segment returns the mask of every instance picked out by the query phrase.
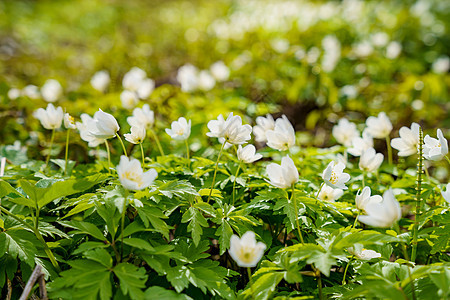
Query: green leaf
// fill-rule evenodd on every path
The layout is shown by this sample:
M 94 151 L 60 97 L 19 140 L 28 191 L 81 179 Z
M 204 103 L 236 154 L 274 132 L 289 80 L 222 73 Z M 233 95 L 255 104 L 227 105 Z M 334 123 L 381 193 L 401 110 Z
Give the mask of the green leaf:
M 231 227 L 228 222 L 224 220 L 217 230 L 215 234 L 219 236 L 219 240 L 220 254 L 221 256 L 230 246 L 230 241 L 232 234 L 233 236 L 233 231 Z
M 110 255 L 105 249 L 101 248 L 100 248 L 98 249 L 97 249 L 85 252 L 84 255 L 86 258 L 100 263 L 107 268 L 111 268 L 112 266 L 112 259 Z
M 121 263 L 114 267 L 113 271 L 120 281 L 120 288 L 124 295 L 129 295 L 131 299 L 144 299 L 144 293 L 142 289 L 145 288 L 145 283 L 147 279 L 147 276 L 144 268 L 139 268 L 131 264 L 125 263 Z
M 106 239 L 102 233 L 94 224 L 86 222 L 78 221 L 74 221 L 66 222 L 60 221 L 59 223 L 65 226 L 77 229 L 74 233 L 76 234 L 80 234 L 85 233 L 90 235 L 100 240 L 105 241 Z
M 147 228 L 149 227 L 149 223 L 153 226 L 154 230 L 161 233 L 166 239 L 169 239 L 169 229 L 168 225 L 161 219 L 167 219 L 167 218 L 159 208 L 149 206 L 145 206 L 143 207 L 139 207 L 138 210 L 139 215 L 145 226 Z
M 32 267 L 34 266 L 34 259 L 37 252 L 35 245 L 40 244 L 40 243 L 33 234 L 27 231 L 23 230 L 19 230 L 11 229 L 0 233 L 0 242 L 2 242 L 6 245 L 7 251 L 13 258 L 18 257 L 27 264 Z
M 140 249 L 152 252 L 154 251 L 154 249 L 147 241 L 137 238 L 126 238 L 123 240 L 124 244 Z
M 209 225 L 206 219 L 205 219 L 200 211 L 194 207 L 191 206 L 183 215 L 182 218 L 182 222 L 185 223 L 189 222 L 187 229 L 189 233 L 190 231 L 195 245 L 198 245 L 200 241 L 201 237 L 203 233 L 202 227 L 209 227 Z
M 175 292 L 172 290 L 168 290 L 163 288 L 159 286 L 152 286 L 145 291 L 145 299 L 171 300 L 173 299 L 176 300 L 192 300 L 192 298 L 184 294 L 179 294 Z
M 254 282 L 252 286 L 247 287 L 247 289 L 242 293 L 247 297 L 253 297 L 257 299 L 265 300 L 269 298 L 283 278 L 283 273 L 279 272 L 269 272 L 271 273 L 266 273 L 261 276 Z

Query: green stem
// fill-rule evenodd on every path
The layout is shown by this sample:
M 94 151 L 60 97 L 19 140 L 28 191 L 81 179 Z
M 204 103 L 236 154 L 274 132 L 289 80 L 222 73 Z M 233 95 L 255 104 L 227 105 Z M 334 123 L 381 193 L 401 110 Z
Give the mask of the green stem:
M 153 129 L 150 129 L 151 134 L 152 134 L 155 141 L 160 152 L 161 157 L 162 156 L 166 156 L 165 155 L 159 140 L 156 134 Z
M 323 300 L 322 284 L 321 275 L 320 271 L 316 271 L 318 272 L 317 281 L 319 293 L 319 299 L 322 300 Z
M 125 190 L 125 195 L 123 204 L 123 208 L 121 216 L 121 253 L 120 251 L 121 256 L 120 256 L 122 259 L 123 255 L 123 249 L 124 231 L 124 227 L 125 219 L 128 194 L 128 190 Z
M 145 166 L 144 168 L 145 164 L 145 158 L 143 148 L 142 143 L 143 142 L 139 143 L 141 151 L 142 161 L 142 167 L 144 171 Z
M 249 279 L 250 287 L 251 291 L 252 299 L 256 299 L 254 294 L 253 281 L 251 272 L 251 268 L 249 267 L 247 267 L 247 270 Z
M 207 203 L 209 203 L 212 193 L 212 191 L 214 187 L 216 177 L 218 166 L 218 165 L 222 152 L 227 141 L 225 140 L 222 145 L 220 150 L 218 156 L 215 166 L 214 175 L 213 174 L 213 179 L 209 195 L 207 201 Z
M 186 152 L 187 160 L 190 161 L 190 152 L 189 145 L 187 139 L 185 139 Z
M 237 177 L 241 166 L 241 162 L 239 162 L 239 165 L 237 170 L 235 176 L 233 184 L 233 188 L 232 192 L 233 198 L 233 207 L 235 203 L 235 186 Z
M 417 173 L 416 199 L 415 218 L 413 230 L 413 235 L 411 255 L 411 262 L 415 262 L 417 251 L 417 245 L 419 221 L 418 218 L 420 214 L 421 210 L 421 193 L 422 189 L 421 186 L 422 182 L 423 164 L 423 133 L 420 127 L 419 130 L 419 154 L 417 168 L 418 166 Z
M 127 157 L 128 157 L 126 149 L 124 144 L 119 134 L 117 133 L 116 132 L 116 136 L 119 140 L 122 146 L 124 155 Z
M 346 283 L 345 278 L 346 280 L 346 275 L 349 267 L 354 257 L 353 255 L 347 264 L 345 269 L 344 272 L 342 283 L 342 285 L 345 285 Z
M 450 158 L 447 156 L 445 156 L 446 159 L 449 164 L 450 164 Z
M 68 160 L 69 141 L 70 131 L 70 129 L 67 129 L 66 141 L 65 154 L 65 176 L 67 176 Z
M 317 200 L 318 198 L 318 197 L 320 193 L 320 192 L 323 187 L 325 183 L 326 182 L 322 182 L 322 184 L 321 184 L 317 193 L 315 197 Z
M 111 164 L 110 151 L 108 142 L 105 138 L 105 143 L 107 151 L 108 161 L 108 171 L 110 175 L 111 173 Z
M 294 205 L 295 217 L 296 225 L 298 232 L 301 243 L 304 244 L 304 241 L 302 236 L 298 219 L 298 212 L 296 200 L 295 195 L 295 184 L 292 184 L 292 189 L 291 202 L 292 200 Z
M 392 156 L 392 149 L 390 145 L 390 140 L 389 136 L 386 136 L 386 143 L 388 154 L 388 159 L 389 165 L 392 165 L 393 161 Z
M 52 131 L 50 143 L 49 150 L 46 160 L 45 166 L 47 166 L 49 162 L 52 150 L 54 138 L 55 133 L 55 129 L 52 129 Z
M 352 226 L 351 229 L 353 228 L 357 228 L 356 227 L 358 221 L 358 217 L 360 213 L 358 209 L 358 213 Z
M 366 187 L 365 186 L 365 171 L 363 171 L 362 174 L 362 188 Z

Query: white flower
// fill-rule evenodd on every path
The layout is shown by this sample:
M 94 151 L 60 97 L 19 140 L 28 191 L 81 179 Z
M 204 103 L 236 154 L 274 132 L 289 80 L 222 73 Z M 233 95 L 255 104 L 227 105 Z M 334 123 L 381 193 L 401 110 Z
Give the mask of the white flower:
M 125 74 L 122 81 L 122 85 L 125 89 L 130 91 L 137 92 L 137 91 L 140 86 L 142 82 L 142 81 L 146 79 L 147 75 L 145 71 L 137 67 L 133 67 L 132 69 Z
M 234 116 L 232 112 L 231 112 L 225 121 L 222 115 L 218 116 L 217 120 L 212 120 L 208 122 L 207 126 L 210 131 L 206 135 L 210 137 L 225 138 L 222 142 L 225 141 L 231 144 L 242 144 L 251 138 L 252 127 L 249 125 L 242 125 L 242 120 L 240 116 Z
M 390 121 L 385 112 L 379 112 L 378 117 L 370 116 L 366 121 L 367 128 L 366 129 L 367 131 L 372 137 L 382 139 L 388 137 L 390 133 L 392 130 L 392 125 Z
M 14 100 L 18 98 L 19 96 L 20 98 L 21 92 L 19 89 L 15 88 L 11 88 L 10 91 L 9 89 L 7 95 L 10 100 Z
M 77 128 L 73 117 L 68 113 L 65 113 L 64 116 L 64 127 L 67 129 L 75 129 Z
M 145 79 L 144 79 L 140 82 L 139 86 L 136 91 L 137 95 L 140 99 L 146 99 L 150 96 L 153 91 L 155 87 L 155 83 L 152 79 L 148 78 Z
M 91 134 L 89 130 L 90 128 L 94 128 L 96 125 L 95 126 L 95 121 L 92 117 L 87 114 L 83 113 L 80 117 L 82 122 L 76 122 L 76 126 L 80 133 L 80 135 L 81 139 L 87 142 L 89 147 L 96 147 L 101 144 L 105 142 L 105 139 L 98 138 Z
M 384 158 L 383 154 L 379 153 L 376 153 L 375 149 L 373 148 L 368 148 L 368 149 L 364 151 L 361 155 L 359 164 L 359 168 L 364 171 L 367 172 L 371 172 L 375 171 L 379 168 L 382 163 Z
M 243 148 L 240 144 L 237 151 L 237 155 L 238 159 L 239 160 L 245 163 L 253 163 L 253 162 L 262 158 L 262 155 L 258 153 L 257 155 L 255 146 L 250 144 L 244 147 Z
M 397 58 L 400 54 L 402 50 L 402 46 L 399 42 L 395 41 L 391 41 L 386 48 L 386 57 L 389 59 L 393 59 Z
M 146 136 L 146 130 L 144 127 L 140 126 L 132 126 L 129 134 L 124 134 L 125 139 L 129 142 L 134 144 L 138 144 L 142 143 Z
M 33 85 L 26 85 L 22 90 L 22 94 L 25 96 L 30 98 L 31 99 L 38 99 L 40 98 L 40 94 L 39 89 L 37 86 Z
M 230 246 L 229 253 L 238 266 L 243 267 L 255 267 L 262 257 L 266 248 L 265 244 L 261 242 L 256 242 L 255 233 L 251 231 L 247 231 L 239 240 L 238 236 L 233 234 L 230 240 Z
M 353 247 L 347 249 L 349 253 L 353 255 L 357 258 L 361 260 L 369 260 L 373 258 L 377 258 L 381 257 L 381 254 L 373 250 L 368 250 L 363 248 L 360 252 Z
M 439 74 L 443 74 L 447 73 L 450 68 L 450 58 L 447 56 L 441 56 L 433 62 L 432 67 L 433 72 Z
M 365 207 L 366 215 L 361 215 L 357 217 L 359 221 L 370 226 L 377 227 L 385 228 L 390 227 L 401 218 L 401 208 L 399 203 L 396 199 L 391 189 L 389 189 L 383 194 L 383 198 L 382 202 L 369 202 Z
M 337 142 L 345 146 L 346 147 L 351 147 L 353 138 L 358 137 L 359 133 L 356 127 L 356 124 L 350 122 L 345 118 L 343 118 L 339 120 L 338 124 L 333 127 L 332 132 L 333 135 Z
M 324 50 L 324 54 L 322 58 L 322 69 L 326 72 L 332 72 L 335 68 L 340 58 L 341 52 L 341 45 L 339 40 L 333 35 L 326 35 L 322 41 L 322 46 Z
M 177 77 L 177 81 L 181 84 L 181 90 L 184 92 L 191 92 L 197 89 L 198 85 L 198 71 L 196 67 L 190 64 L 186 64 L 178 69 Z
M 360 193 L 359 189 L 358 191 L 355 199 L 356 207 L 360 210 L 364 211 L 366 207 L 369 203 L 379 203 L 383 200 L 381 196 L 377 195 L 371 196 L 371 191 L 370 187 L 365 186 L 367 187 L 364 187 L 361 193 Z
M 441 192 L 442 197 L 450 204 L 450 183 L 448 183 L 445 188 L 445 192 L 443 189 Z
M 419 132 L 420 126 L 416 123 L 411 123 L 411 130 L 407 127 L 403 126 L 399 131 L 400 137 L 392 139 L 391 144 L 393 148 L 399 151 L 398 156 L 409 156 L 418 153 L 419 136 Z
M 106 139 L 114 137 L 120 128 L 118 124 L 116 119 L 111 114 L 103 112 L 100 108 L 94 115 L 94 123 L 90 123 L 89 125 L 93 125 L 92 128 L 88 128 L 89 132 L 96 137 L 100 139 Z
M 60 128 L 64 117 L 64 113 L 61 107 L 54 108 L 53 104 L 49 103 L 46 109 L 40 108 L 33 113 L 33 116 L 39 120 L 44 128 L 52 130 L 52 129 L 56 129 Z
M 290 149 L 295 143 L 295 131 L 292 125 L 289 121 L 285 115 L 283 115 L 282 118 L 278 118 L 275 122 L 274 130 L 267 130 L 266 133 L 267 141 L 267 145 L 272 148 L 280 151 L 284 151 Z
M 281 165 L 274 163 L 269 164 L 266 168 L 266 172 L 268 175 L 270 181 L 268 182 L 271 184 L 282 189 L 291 187 L 295 183 L 299 180 L 299 174 L 297 169 L 292 159 L 288 155 L 282 158 Z
M 226 128 L 232 118 L 237 116 L 233 116 L 233 112 L 231 112 L 228 116 L 226 121 L 224 118 L 221 113 L 217 118 L 217 120 L 212 120 L 208 122 L 207 126 L 210 131 L 211 132 L 206 133 L 207 136 L 220 138 L 224 137 L 225 131 Z
M 323 201 L 335 202 L 335 200 L 339 199 L 344 193 L 345 192 L 341 189 L 335 189 L 327 185 L 323 185 L 323 186 L 318 195 L 318 199 L 322 200 Z
M 273 115 L 268 114 L 264 117 L 260 116 L 256 118 L 256 124 L 258 124 L 253 127 L 253 132 L 255 136 L 255 141 L 260 142 L 267 142 L 266 132 L 269 130 L 273 130 L 275 126 L 275 122 L 272 116 Z
M 211 90 L 215 85 L 215 80 L 213 76 L 211 75 L 209 71 L 203 70 L 199 72 L 198 77 L 198 87 L 200 90 L 207 91 Z
M 165 131 L 172 139 L 177 140 L 185 140 L 190 137 L 191 129 L 191 120 L 187 121 L 184 117 L 180 117 L 177 121 L 173 121 L 171 124 L 171 128 L 166 128 Z
M 369 148 L 373 147 L 374 145 L 372 136 L 365 130 L 364 130 L 362 134 L 362 138 L 358 136 L 359 137 L 354 137 L 352 140 L 352 147 L 348 149 L 348 153 L 349 153 L 354 156 L 360 156 L 363 152 Z
M 383 32 L 378 32 L 372 35 L 371 34 L 371 39 L 374 46 L 378 47 L 382 47 L 386 45 L 388 43 L 389 39 L 389 37 L 387 33 Z
M 141 190 L 146 188 L 151 185 L 157 176 L 158 175 L 156 170 L 152 169 L 144 173 L 140 163 L 137 159 L 132 158 L 130 159 L 122 155 L 120 159 L 120 162 L 116 169 L 121 183 L 124 188 L 130 190 Z
M 361 57 L 366 57 L 372 54 L 373 50 L 373 48 L 370 42 L 368 41 L 363 41 L 353 46 L 353 51 L 356 56 Z
M 92 77 L 90 81 L 91 86 L 98 91 L 104 93 L 108 87 L 110 83 L 110 76 L 108 72 L 104 70 L 95 73 Z
M 424 141 L 423 152 L 424 156 L 426 159 L 435 161 L 440 160 L 448 153 L 448 143 L 443 134 L 441 130 L 442 129 L 437 129 L 437 135 L 438 139 L 432 138 L 428 135 L 425 136 Z
M 133 114 L 132 116 L 127 118 L 127 122 L 128 122 L 130 126 L 142 126 L 146 128 L 146 129 L 150 129 L 153 126 L 154 122 L 154 113 L 150 108 L 148 104 L 144 104 L 142 108 L 136 108 L 133 110 Z
M 124 90 L 120 95 L 120 99 L 123 107 L 126 109 L 132 109 L 140 102 L 136 93 L 128 90 Z
M 322 176 L 326 184 L 333 188 L 346 189 L 345 183 L 350 180 L 350 175 L 346 173 L 342 173 L 346 166 L 342 162 L 336 163 L 332 161 L 328 165 L 324 171 Z
M 63 91 L 63 89 L 61 85 L 57 80 L 53 79 L 50 79 L 45 82 L 46 83 L 42 86 L 41 91 L 42 96 L 46 102 L 54 102 L 58 100 L 62 95 Z
M 210 70 L 212 75 L 216 80 L 220 82 L 228 80 L 230 73 L 230 71 L 228 67 L 221 61 L 218 61 L 216 62 L 210 66 Z

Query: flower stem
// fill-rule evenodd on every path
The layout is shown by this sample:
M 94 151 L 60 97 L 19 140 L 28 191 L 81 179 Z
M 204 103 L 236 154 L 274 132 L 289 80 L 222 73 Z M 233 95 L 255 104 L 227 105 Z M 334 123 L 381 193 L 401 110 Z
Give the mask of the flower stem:
M 143 142 L 139 143 L 141 151 L 142 161 L 142 167 L 144 171 L 145 166 L 144 168 L 145 164 L 145 157 L 143 148 L 142 143 Z
M 446 159 L 449 164 L 450 164 L 450 158 L 447 156 L 445 156 Z
M 298 230 L 299 238 L 302 244 L 304 244 L 304 242 L 300 229 L 300 227 L 298 219 L 298 212 L 296 200 L 295 195 L 295 184 L 292 184 L 292 190 L 291 201 L 293 201 L 295 214 L 295 218 L 297 230 Z
M 345 269 L 344 272 L 342 283 L 342 285 L 345 285 L 346 283 L 345 278 L 346 280 L 346 275 L 349 267 L 353 259 L 353 255 L 347 264 Z
M 67 177 L 68 160 L 69 141 L 70 131 L 70 129 L 67 129 L 66 141 L 65 156 L 65 174 Z
M 386 145 L 388 153 L 388 159 L 389 165 L 392 165 L 393 161 L 392 156 L 392 149 L 390 145 L 390 140 L 389 136 L 386 136 Z
M 422 184 L 423 162 L 423 133 L 421 128 L 419 128 L 419 154 L 417 168 L 418 166 L 417 173 L 416 199 L 415 218 L 413 230 L 413 235 L 411 255 L 411 262 L 415 262 L 417 250 L 417 243 L 418 245 L 417 239 L 419 222 L 418 218 L 420 214 L 421 210 L 421 193 L 422 189 L 421 184 Z
M 122 259 L 123 255 L 123 249 L 124 231 L 124 227 L 126 211 L 127 206 L 128 190 L 125 190 L 125 194 L 124 198 L 122 214 L 121 215 L 121 253 L 120 251 L 121 256 L 120 256 Z
M 365 186 L 365 171 L 363 171 L 362 174 L 362 188 L 366 187 Z
M 165 155 L 159 140 L 156 134 L 153 129 L 150 129 L 151 134 L 152 134 L 155 141 L 160 152 L 161 157 L 162 156 L 166 156 Z
M 226 140 L 225 140 L 222 145 L 220 150 L 218 156 L 215 166 L 214 175 L 213 174 L 213 179 L 209 195 L 207 201 L 207 203 L 209 203 L 212 193 L 212 191 L 214 187 L 218 165 L 222 152 L 226 143 Z
M 110 152 L 109 145 L 106 139 L 105 138 L 105 143 L 107 151 L 108 161 L 108 171 L 110 175 L 111 173 L 111 169 L 110 171 L 111 165 Z
M 187 160 L 190 161 L 190 152 L 189 145 L 187 139 L 185 140 L 186 152 Z
M 251 272 L 251 268 L 249 267 L 247 267 L 247 270 L 249 279 L 250 287 L 251 291 L 252 299 L 256 299 L 254 293 L 253 285 L 253 281 Z
M 119 140 L 122 146 L 124 155 L 127 157 L 128 157 L 126 149 L 124 144 L 119 134 L 117 133 L 116 132 L 116 136 Z
M 353 224 L 351 229 L 353 228 L 357 228 L 356 227 L 358 221 L 358 217 L 360 213 L 358 209 L 358 213 Z
M 322 182 L 322 184 L 321 184 L 317 193 L 315 197 L 317 200 L 318 198 L 318 197 L 320 193 L 320 192 L 323 187 L 325 183 L 326 182 Z
M 49 162 L 52 150 L 54 138 L 55 133 L 55 129 L 52 129 L 52 131 L 50 143 L 49 150 L 47 151 L 49 151 L 47 156 L 45 166 L 47 166 Z
M 317 278 L 317 282 L 319 293 L 319 299 L 322 300 L 323 300 L 322 283 L 321 276 L 321 272 L 318 270 L 315 271 L 318 273 Z
M 237 177 L 241 166 L 241 162 L 239 162 L 239 165 L 236 172 L 233 184 L 233 188 L 232 192 L 233 198 L 233 207 L 235 203 L 235 186 Z

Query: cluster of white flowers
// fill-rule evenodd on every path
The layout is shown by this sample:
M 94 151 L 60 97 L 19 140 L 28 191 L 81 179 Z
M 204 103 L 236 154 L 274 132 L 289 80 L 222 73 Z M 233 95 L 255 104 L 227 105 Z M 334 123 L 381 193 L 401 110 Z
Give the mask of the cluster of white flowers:
M 181 90 L 185 92 L 192 92 L 198 90 L 204 91 L 208 91 L 212 89 L 216 84 L 216 82 L 222 82 L 228 80 L 230 73 L 229 69 L 222 61 L 218 61 L 211 65 L 209 70 L 199 70 L 194 66 L 190 64 L 186 64 L 178 69 L 177 80 L 181 86 Z
M 34 85 L 27 85 L 21 90 L 17 88 L 12 88 L 8 91 L 7 95 L 9 99 L 14 100 L 20 97 L 26 97 L 32 99 L 37 99 L 41 98 L 50 103 L 55 102 L 60 99 L 63 95 L 63 89 L 61 85 L 58 80 L 52 79 L 48 79 L 40 89 Z
M 152 79 L 148 78 L 145 71 L 137 67 L 133 67 L 132 69 L 125 74 L 122 81 L 122 85 L 124 89 L 120 96 L 121 101 L 122 105 L 125 109 L 132 109 L 139 103 L 139 99 L 146 99 L 150 96 L 153 91 L 155 87 L 155 83 Z

